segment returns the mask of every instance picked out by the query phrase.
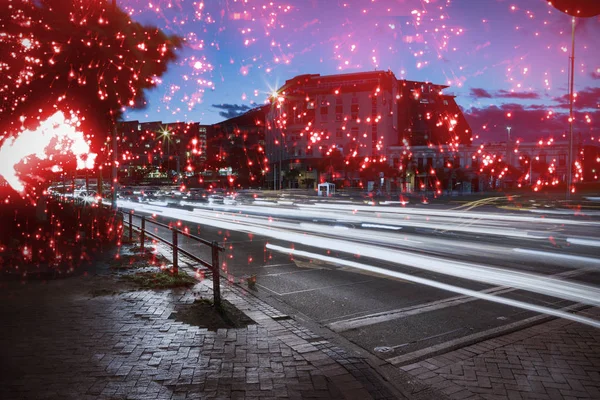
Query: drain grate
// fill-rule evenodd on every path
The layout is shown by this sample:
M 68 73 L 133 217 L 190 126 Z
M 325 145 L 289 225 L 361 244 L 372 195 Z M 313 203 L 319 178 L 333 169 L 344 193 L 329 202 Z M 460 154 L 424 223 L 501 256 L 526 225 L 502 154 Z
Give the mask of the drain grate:
M 392 352 L 395 350 L 391 347 L 387 346 L 381 346 L 373 348 L 375 349 L 373 350 L 378 353 L 387 353 Z

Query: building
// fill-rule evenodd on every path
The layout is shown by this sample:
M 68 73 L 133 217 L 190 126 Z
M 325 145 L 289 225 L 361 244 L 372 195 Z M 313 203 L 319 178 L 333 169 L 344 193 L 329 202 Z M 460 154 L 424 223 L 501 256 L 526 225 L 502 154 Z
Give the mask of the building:
M 120 165 L 120 179 L 124 182 L 138 183 L 145 178 L 170 178 L 176 175 L 193 174 L 196 168 L 205 162 L 207 153 L 207 132 L 210 127 L 201 125 L 197 123 L 164 123 L 160 121 L 149 122 L 129 121 L 119 122 L 117 128 L 119 145 L 118 154 Z
M 203 169 L 206 183 L 211 183 L 218 186 L 245 187 L 263 187 L 268 167 L 265 163 L 265 113 L 268 106 L 253 108 L 243 114 L 226 120 L 211 126 L 207 146 L 207 160 Z
M 359 167 L 370 160 L 385 161 L 388 157 L 389 149 L 395 146 L 426 145 L 449 143 L 465 145 L 471 143 L 471 131 L 453 96 L 442 94 L 445 86 L 422 82 L 398 80 L 391 71 L 373 71 L 369 72 L 324 76 L 317 74 L 297 76 L 287 81 L 271 98 L 270 106 L 266 113 L 266 147 L 270 168 L 268 179 L 272 188 L 289 187 L 312 187 L 327 177 L 338 178 L 333 165 L 323 161 L 334 153 L 342 156 L 348 165 L 357 159 Z M 350 183 L 358 181 L 356 174 L 351 174 Z M 344 172 L 344 178 L 348 178 L 348 173 Z
M 404 192 L 435 192 L 456 191 L 466 193 L 505 188 L 516 188 L 530 186 L 540 189 L 544 186 L 553 186 L 566 183 L 568 171 L 569 141 L 555 141 L 550 139 L 545 141 L 531 142 L 510 141 L 470 145 L 390 146 L 388 164 L 401 172 L 395 179 L 388 183 L 388 190 L 395 187 Z M 576 140 L 573 145 L 573 152 L 575 160 L 573 171 L 573 183 L 580 182 L 584 177 L 583 172 L 586 160 L 593 163 L 595 153 L 591 152 L 589 156 L 584 157 L 580 140 Z

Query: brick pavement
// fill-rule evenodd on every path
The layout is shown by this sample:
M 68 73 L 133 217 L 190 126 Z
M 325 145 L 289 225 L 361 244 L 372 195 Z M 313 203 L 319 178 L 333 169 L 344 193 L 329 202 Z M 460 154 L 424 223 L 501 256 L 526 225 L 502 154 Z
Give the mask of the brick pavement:
M 451 399 L 508 399 L 512 400 L 531 399 L 571 400 L 578 399 L 600 399 L 600 331 L 592 327 L 561 319 L 557 319 L 513 333 L 488 340 L 399 368 L 422 384 L 419 389 L 426 388 L 437 391 Z M 582 312 L 597 319 L 600 314 L 600 308 L 591 308 Z
M 276 320 L 271 318 L 279 313 L 239 287 L 228 285 L 223 296 L 257 322 L 244 329 L 220 329 L 214 332 L 168 318 L 178 304 L 189 304 L 200 296 L 210 297 L 210 282 L 201 282 L 191 290 L 137 291 L 120 291 L 106 265 L 99 268 L 98 274 L 44 283 L 34 282 L 24 284 L 0 283 L 0 399 L 276 399 L 280 398 L 375 399 L 391 399 L 396 397 L 361 359 L 351 355 L 291 320 Z M 116 294 L 107 293 L 115 288 Z

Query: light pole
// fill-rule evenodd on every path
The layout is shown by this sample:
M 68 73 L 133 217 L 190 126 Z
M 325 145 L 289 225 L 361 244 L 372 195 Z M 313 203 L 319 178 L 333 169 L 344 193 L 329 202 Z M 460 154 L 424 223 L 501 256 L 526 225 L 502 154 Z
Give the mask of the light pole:
M 112 192 L 111 207 L 113 210 L 117 210 L 117 201 L 118 179 L 118 173 L 117 136 L 117 124 L 115 118 L 113 114 L 112 129 L 112 155 L 111 184 Z M 112 0 L 112 6 L 113 16 L 116 17 L 117 7 L 116 0 Z
M 506 155 L 506 162 L 509 166 L 510 164 L 510 143 L 511 137 L 510 133 L 512 128 L 509 126 L 507 126 L 507 136 Z
M 570 60 L 569 94 L 570 107 L 569 116 L 569 138 L 568 161 L 568 167 L 566 191 L 566 200 L 570 199 L 572 176 L 573 152 L 573 119 L 574 85 L 574 70 L 575 48 L 575 17 L 572 17 L 572 44 Z

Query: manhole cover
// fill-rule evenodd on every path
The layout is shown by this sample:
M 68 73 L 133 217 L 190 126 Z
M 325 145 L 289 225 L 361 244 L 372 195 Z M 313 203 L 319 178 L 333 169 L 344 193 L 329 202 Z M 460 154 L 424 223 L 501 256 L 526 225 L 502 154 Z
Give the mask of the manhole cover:
M 392 348 L 388 346 L 380 346 L 375 348 L 374 347 L 374 351 L 380 353 L 388 353 L 393 351 L 393 348 Z

